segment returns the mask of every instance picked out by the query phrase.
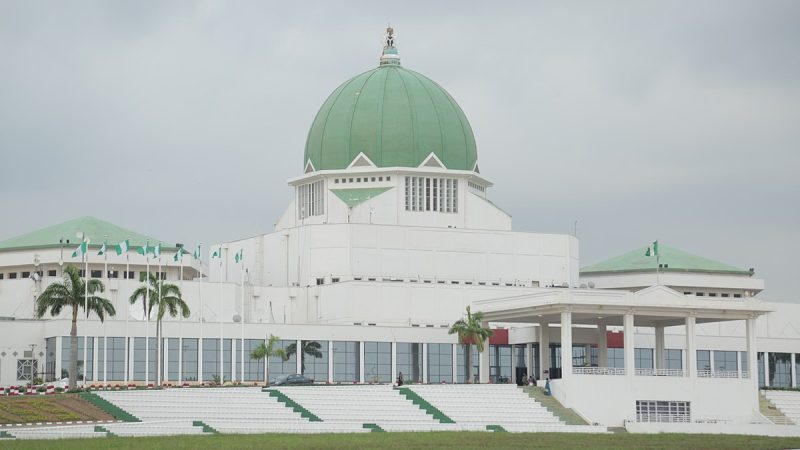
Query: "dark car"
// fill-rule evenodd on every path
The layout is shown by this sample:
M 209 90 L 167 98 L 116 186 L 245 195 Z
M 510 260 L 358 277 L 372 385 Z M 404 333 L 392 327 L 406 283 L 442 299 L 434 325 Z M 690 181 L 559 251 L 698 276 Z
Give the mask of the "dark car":
M 282 377 L 272 383 L 273 386 L 277 386 L 286 385 L 284 386 L 293 385 L 309 385 L 313 384 L 314 380 L 303 375 L 297 374 L 290 374 Z

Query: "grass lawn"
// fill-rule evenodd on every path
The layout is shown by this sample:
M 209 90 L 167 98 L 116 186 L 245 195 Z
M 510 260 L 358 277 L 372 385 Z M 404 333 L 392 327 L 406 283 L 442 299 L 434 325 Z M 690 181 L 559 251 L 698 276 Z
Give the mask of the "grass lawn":
M 800 448 L 800 438 L 782 438 L 726 435 L 642 434 L 612 434 L 606 435 L 551 433 L 430 432 L 426 433 L 390 433 L 291 435 L 274 434 L 254 435 L 223 435 L 126 438 L 116 437 L 106 438 L 35 441 L 3 441 L 0 445 L 5 449 L 57 448 L 62 449 L 168 449 L 172 450 L 206 448 L 244 449 L 251 448 L 278 448 L 282 449 L 305 448 L 324 449 L 343 448 L 394 448 L 398 449 L 447 448 L 467 449 L 506 448 L 611 449 L 629 448 L 640 449 L 775 449 Z

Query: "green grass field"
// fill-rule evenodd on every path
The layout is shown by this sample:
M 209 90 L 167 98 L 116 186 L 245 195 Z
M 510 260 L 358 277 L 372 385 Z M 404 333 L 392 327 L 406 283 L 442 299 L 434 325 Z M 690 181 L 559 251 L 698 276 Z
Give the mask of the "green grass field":
M 206 448 L 244 449 L 259 448 L 293 449 L 298 448 L 329 449 L 375 448 L 390 449 L 453 448 L 462 449 L 513 448 L 606 449 L 777 449 L 800 448 L 800 438 L 780 438 L 724 435 L 703 435 L 659 434 L 649 435 L 624 433 L 603 435 L 555 433 L 529 433 L 525 434 L 470 432 L 433 432 L 429 433 L 377 433 L 355 434 L 293 435 L 266 434 L 262 435 L 227 435 L 126 438 L 119 437 L 52 441 L 2 441 L 0 447 L 7 449 L 29 449 L 50 448 L 87 450 L 92 449 L 168 449 L 172 450 Z

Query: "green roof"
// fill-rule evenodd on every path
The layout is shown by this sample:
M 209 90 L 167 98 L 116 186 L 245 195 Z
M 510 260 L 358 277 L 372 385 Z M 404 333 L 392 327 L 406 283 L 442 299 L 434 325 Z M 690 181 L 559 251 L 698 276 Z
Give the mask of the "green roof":
M 425 76 L 402 67 L 398 63 L 381 66 L 356 76 L 338 87 L 326 100 L 314 119 L 307 138 L 303 164 L 304 168 L 310 160 L 316 170 L 344 170 L 362 151 L 377 167 L 418 167 L 433 152 L 448 169 L 473 170 L 477 160 L 477 150 L 473 132 L 464 113 L 452 97 L 440 86 Z
M 360 204 L 383 193 L 392 188 L 390 187 L 382 187 L 378 188 L 366 188 L 344 189 L 332 189 L 331 191 L 351 208 Z
M 580 275 L 619 273 L 638 272 L 656 272 L 658 262 L 662 265 L 661 272 L 689 272 L 751 275 L 750 271 L 689 253 L 678 249 L 659 244 L 659 255 L 658 259 L 654 256 L 646 256 L 647 247 L 643 247 L 605 261 L 584 267 L 580 271 Z
M 92 247 L 99 247 L 105 239 L 111 247 L 122 241 L 128 239 L 131 247 L 138 247 L 149 241 L 151 245 L 162 241 L 157 239 L 138 233 L 129 230 L 93 217 L 86 216 L 34 231 L 0 242 L 0 251 L 41 248 L 56 248 L 60 246 L 59 239 L 70 240 L 70 246 L 77 246 L 79 241 L 76 233 L 83 232 L 89 237 Z M 164 250 L 175 249 L 174 245 L 162 246 Z

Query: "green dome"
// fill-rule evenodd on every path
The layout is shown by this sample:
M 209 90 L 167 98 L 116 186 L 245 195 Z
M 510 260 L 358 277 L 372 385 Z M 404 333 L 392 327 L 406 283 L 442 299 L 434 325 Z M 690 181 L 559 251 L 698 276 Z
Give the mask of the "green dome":
M 473 170 L 477 159 L 476 145 L 473 133 L 465 114 L 449 94 L 440 86 L 423 75 L 403 68 L 398 60 L 383 61 L 380 67 L 358 75 L 338 87 L 327 99 L 317 114 L 309 132 L 305 148 L 304 165 L 310 160 L 316 170 L 330 170 L 345 169 L 362 151 L 377 167 L 418 167 L 433 152 L 448 169 Z M 396 54 L 391 47 L 384 50 L 384 57 Z

